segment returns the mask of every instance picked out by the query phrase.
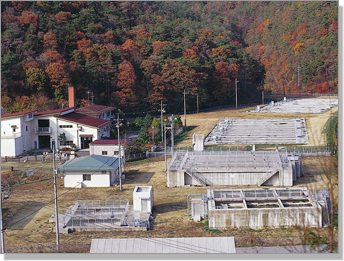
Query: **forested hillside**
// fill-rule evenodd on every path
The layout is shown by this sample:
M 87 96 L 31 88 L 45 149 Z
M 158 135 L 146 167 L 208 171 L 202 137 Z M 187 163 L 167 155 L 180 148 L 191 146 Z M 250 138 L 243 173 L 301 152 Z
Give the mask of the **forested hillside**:
M 31 2 L 10 1 L 1 3 L 2 34 L 1 45 L 1 100 L 6 112 L 15 112 L 31 109 L 45 110 L 60 107 L 62 103 L 67 104 L 67 88 L 71 85 L 75 86 L 78 107 L 87 104 L 87 91 L 93 92 L 95 104 L 115 106 L 126 112 L 156 109 L 162 99 L 172 112 L 181 110 L 184 87 L 188 93 L 188 110 L 196 110 L 197 95 L 200 108 L 212 107 L 222 105 L 235 104 L 235 78 L 239 80 L 238 89 L 240 103 L 260 102 L 259 94 L 262 90 L 280 93 L 297 93 L 297 67 L 300 66 L 300 84 L 302 93 L 337 92 L 338 84 L 338 2 L 267 2 L 142 2 L 36 1 Z

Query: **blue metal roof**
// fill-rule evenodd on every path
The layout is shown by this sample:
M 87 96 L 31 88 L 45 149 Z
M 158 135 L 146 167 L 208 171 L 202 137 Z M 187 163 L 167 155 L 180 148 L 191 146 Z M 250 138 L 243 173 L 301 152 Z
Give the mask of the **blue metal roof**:
M 113 171 L 118 169 L 119 165 L 119 161 L 117 157 L 113 157 L 97 155 L 88 155 L 90 156 L 85 156 L 72 159 L 69 160 L 59 167 L 59 171 Z M 122 165 L 125 161 L 126 160 L 122 157 L 121 161 Z

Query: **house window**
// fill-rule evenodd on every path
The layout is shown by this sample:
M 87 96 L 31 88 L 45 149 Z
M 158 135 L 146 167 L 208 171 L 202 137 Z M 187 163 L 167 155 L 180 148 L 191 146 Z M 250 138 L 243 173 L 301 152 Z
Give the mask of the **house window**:
M 119 151 L 114 151 L 114 155 L 118 155 L 119 153 Z
M 28 126 L 26 126 L 26 131 L 28 131 Z
M 107 117 L 111 116 L 110 115 L 110 111 L 108 112 L 107 113 Z
M 102 174 L 106 174 L 106 171 L 102 171 Z
M 102 155 L 107 155 L 107 151 L 102 151 Z
M 59 125 L 59 128 L 73 128 L 73 125 Z
M 91 179 L 91 174 L 83 174 L 83 181 L 90 181 Z
M 17 129 L 13 128 L 13 132 L 17 131 L 15 130 Z
M 60 140 L 60 146 L 71 146 L 73 143 L 73 141 L 66 141 L 64 145 L 62 140 L 61 142 Z
M 29 114 L 28 115 L 29 120 L 30 119 L 33 118 L 33 114 L 31 113 Z

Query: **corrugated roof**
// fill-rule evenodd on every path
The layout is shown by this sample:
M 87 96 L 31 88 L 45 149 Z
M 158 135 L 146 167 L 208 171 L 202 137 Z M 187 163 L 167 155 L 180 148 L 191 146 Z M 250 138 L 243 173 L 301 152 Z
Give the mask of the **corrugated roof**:
M 90 253 L 195 253 L 236 253 L 235 246 L 234 237 L 185 237 L 183 238 L 126 238 L 104 239 L 92 239 Z
M 100 105 L 89 105 L 91 106 L 81 107 L 83 108 L 78 108 L 76 111 L 79 113 L 93 115 L 99 115 L 106 112 L 111 111 L 117 109 L 114 107 L 112 107 Z
M 61 116 L 55 116 L 58 118 L 86 125 L 99 128 L 105 126 L 112 123 L 111 122 L 111 121 L 106 120 L 97 118 L 74 112 L 75 113 L 71 113 Z
M 116 139 L 106 139 L 102 140 L 96 140 L 90 143 L 92 145 L 116 145 L 118 144 L 118 140 Z M 123 144 L 129 142 L 129 140 L 121 140 L 120 143 Z
M 94 171 L 113 171 L 118 169 L 119 164 L 118 158 L 114 157 L 105 156 L 97 155 L 87 155 L 89 156 L 85 156 L 76 158 L 69 160 L 59 167 L 60 172 L 61 171 L 89 171 L 87 172 Z M 125 161 L 122 157 L 121 161 L 122 165 Z

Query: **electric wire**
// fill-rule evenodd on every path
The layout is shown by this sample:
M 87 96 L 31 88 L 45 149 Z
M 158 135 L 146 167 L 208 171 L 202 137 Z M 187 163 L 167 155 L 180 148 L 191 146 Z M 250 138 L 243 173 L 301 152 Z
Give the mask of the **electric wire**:
M 25 216 L 17 221 L 13 223 L 9 226 L 9 229 L 14 225 L 28 217 L 35 213 L 39 211 L 43 208 L 47 206 L 52 203 L 55 199 L 54 197 L 54 199 L 48 202 L 44 205 L 42 206 L 38 209 Z M 95 170 L 92 174 L 91 172 L 91 176 L 97 172 L 111 159 L 116 155 L 112 155 L 112 156 L 98 168 L 98 170 Z M 78 186 L 80 185 L 78 184 L 75 185 L 75 186 L 63 193 L 57 196 L 57 198 L 59 198 L 67 193 L 68 193 Z M 120 165 L 120 162 L 119 163 Z
M 14 234 L 12 235 L 8 235 L 6 231 L 5 230 L 5 234 L 9 237 L 13 237 L 12 236 L 19 238 L 20 238 L 31 243 L 33 243 L 43 247 L 49 248 L 60 253 L 65 253 L 65 252 L 55 249 L 52 247 L 45 245 L 43 245 L 39 243 L 25 238 Z

